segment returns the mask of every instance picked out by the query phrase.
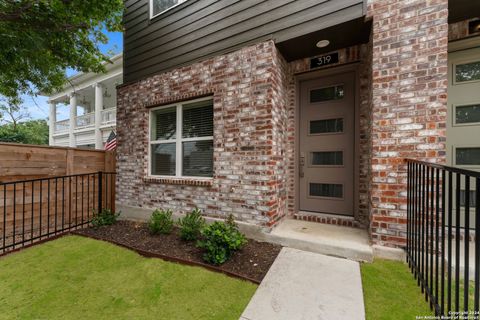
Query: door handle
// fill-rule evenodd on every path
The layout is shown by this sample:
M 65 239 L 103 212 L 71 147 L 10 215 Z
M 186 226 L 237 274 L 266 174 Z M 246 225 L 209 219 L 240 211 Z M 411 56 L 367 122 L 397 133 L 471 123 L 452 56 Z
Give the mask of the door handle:
M 300 178 L 303 178 L 304 176 L 304 172 L 305 158 L 305 154 L 303 152 L 300 154 L 299 165 L 299 174 Z

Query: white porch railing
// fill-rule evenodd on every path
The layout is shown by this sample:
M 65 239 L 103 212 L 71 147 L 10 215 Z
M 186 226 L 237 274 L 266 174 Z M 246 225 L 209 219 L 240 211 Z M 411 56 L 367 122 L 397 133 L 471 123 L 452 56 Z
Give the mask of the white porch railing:
M 69 125 L 69 119 L 65 120 L 55 122 L 55 133 L 57 133 L 61 132 L 68 131 L 70 126 Z
M 95 122 L 95 114 L 93 113 L 90 113 L 79 116 L 77 116 L 75 122 L 76 128 L 83 128 L 91 126 L 94 126 Z
M 116 122 L 116 108 L 107 108 L 109 109 L 102 110 L 102 115 L 101 119 L 102 119 L 101 123 L 102 125 L 115 124 Z

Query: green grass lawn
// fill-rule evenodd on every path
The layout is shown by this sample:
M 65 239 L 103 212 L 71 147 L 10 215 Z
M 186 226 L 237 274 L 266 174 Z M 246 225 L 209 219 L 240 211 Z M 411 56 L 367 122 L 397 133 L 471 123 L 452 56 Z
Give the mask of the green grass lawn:
M 222 319 L 238 319 L 256 289 L 256 285 L 197 267 L 186 266 L 155 259 L 147 259 L 129 250 L 103 242 L 76 236 L 68 236 L 0 258 L 0 319 Z
M 367 320 L 401 320 L 405 319 L 412 320 L 417 316 L 434 315 L 425 301 L 424 295 L 421 294 L 421 290 L 406 264 L 400 262 L 383 260 L 375 260 L 374 263 L 365 263 L 361 265 L 361 269 L 366 313 Z

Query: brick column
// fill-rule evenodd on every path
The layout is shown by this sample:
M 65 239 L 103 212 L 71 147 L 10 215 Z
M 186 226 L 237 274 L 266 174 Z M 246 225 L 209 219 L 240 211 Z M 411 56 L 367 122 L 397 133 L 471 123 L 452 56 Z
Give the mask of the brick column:
M 406 169 L 404 158 L 412 158 L 441 163 L 445 161 L 446 107 L 447 91 L 448 0 L 442 0 L 369 0 L 368 5 L 368 16 L 373 19 L 373 44 L 372 71 L 373 91 L 372 124 L 371 193 L 371 236 L 374 244 L 395 247 L 405 246 L 406 234 Z

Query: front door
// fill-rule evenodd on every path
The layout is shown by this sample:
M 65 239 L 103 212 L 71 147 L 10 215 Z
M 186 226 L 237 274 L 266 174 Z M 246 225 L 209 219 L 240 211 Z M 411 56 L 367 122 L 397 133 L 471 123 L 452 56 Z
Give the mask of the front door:
M 355 112 L 355 98 L 354 73 L 345 73 L 336 75 L 300 82 L 300 109 L 299 188 L 299 210 L 304 211 L 317 212 L 347 215 L 353 215 L 354 199 L 354 154 Z

